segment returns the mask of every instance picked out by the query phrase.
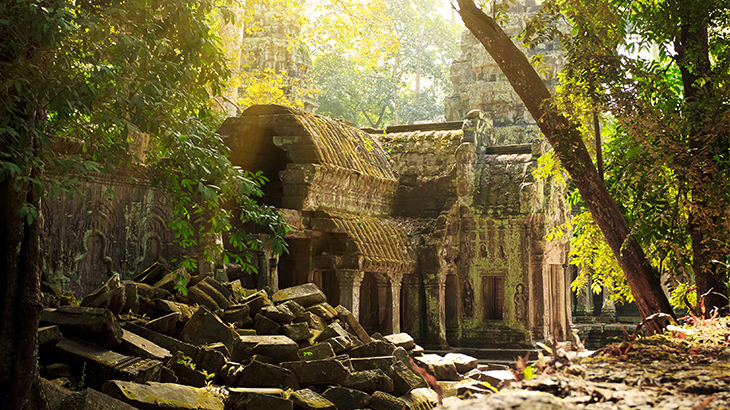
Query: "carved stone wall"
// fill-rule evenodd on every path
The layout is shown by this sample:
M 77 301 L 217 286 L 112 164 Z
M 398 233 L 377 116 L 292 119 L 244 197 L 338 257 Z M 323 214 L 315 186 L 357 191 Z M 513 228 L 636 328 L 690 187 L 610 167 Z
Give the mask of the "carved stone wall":
M 42 238 L 42 279 L 64 290 L 72 290 L 77 297 L 82 297 L 100 286 L 114 273 L 119 273 L 122 279 L 130 279 L 156 261 L 167 265 L 174 259 L 180 257 L 180 248 L 174 244 L 174 236 L 168 227 L 171 212 L 169 200 L 163 192 L 153 189 L 149 185 L 130 182 L 123 172 L 118 174 L 101 176 L 82 182 L 80 189 L 82 195 L 50 197 L 44 198 L 42 206 L 43 223 Z

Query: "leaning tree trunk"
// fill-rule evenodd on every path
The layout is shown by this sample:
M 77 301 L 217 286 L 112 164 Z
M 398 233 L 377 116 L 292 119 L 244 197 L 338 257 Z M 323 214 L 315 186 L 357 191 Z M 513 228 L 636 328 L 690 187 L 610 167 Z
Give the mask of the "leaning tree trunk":
M 551 94 L 524 54 L 515 45 L 494 20 L 476 7 L 474 1 L 458 0 L 459 12 L 466 26 L 481 43 L 496 62 L 523 102 L 552 147 L 585 201 L 586 205 L 603 234 L 626 277 L 641 315 L 644 319 L 655 313 L 665 313 L 673 316 L 673 310 L 639 243 L 630 233 L 628 225 L 595 168 L 577 126 L 550 105 Z M 647 322 L 647 328 L 652 332 L 660 331 L 666 321 Z
M 40 388 L 37 358 L 37 331 L 41 311 L 39 226 L 41 221 L 36 220 L 29 224 L 26 218 L 20 218 L 18 212 L 22 205 L 28 203 L 40 211 L 40 200 L 30 185 L 26 182 L 18 192 L 12 182 L 7 179 L 0 184 L 0 197 L 4 198 L 0 203 L 0 231 L 2 235 L 0 244 L 0 408 L 18 410 L 41 409 L 44 401 Z

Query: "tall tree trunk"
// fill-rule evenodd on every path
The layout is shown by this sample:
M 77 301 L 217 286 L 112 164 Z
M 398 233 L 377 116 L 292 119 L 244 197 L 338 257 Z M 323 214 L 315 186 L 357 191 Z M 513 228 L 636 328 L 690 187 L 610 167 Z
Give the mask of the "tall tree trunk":
M 692 192 L 688 228 L 693 250 L 693 268 L 698 297 L 704 295 L 705 316 L 710 316 L 712 308 L 725 306 L 729 303 L 725 296 L 727 291 L 716 266 L 712 260 L 721 256 L 717 254 L 717 246 L 714 235 L 723 215 L 724 202 L 715 196 L 714 186 L 718 186 L 715 179 L 719 176 L 707 170 L 705 165 L 713 162 L 713 152 L 706 150 L 704 146 L 714 139 L 709 133 L 713 133 L 712 115 L 707 114 L 715 109 L 723 109 L 710 103 L 716 94 L 716 83 L 711 80 L 713 73 L 709 54 L 708 31 L 708 17 L 713 10 L 715 4 L 704 2 L 685 1 L 678 1 L 678 16 L 681 23 L 674 42 L 676 54 L 676 61 L 681 73 L 685 100 L 685 115 L 692 125 L 689 132 L 689 159 L 690 169 L 688 173 Z
M 26 203 L 40 210 L 40 200 L 29 183 L 24 183 L 20 190 L 16 190 L 12 181 L 7 179 L 0 184 L 0 197 L 4 198 L 0 203 L 0 231 L 2 235 L 0 242 L 0 321 L 0 408 L 22 410 L 44 408 L 39 379 L 37 359 L 37 331 L 41 310 L 40 267 L 40 220 L 35 220 L 29 224 L 27 219 L 19 216 L 20 207 Z M 26 148 L 36 151 L 37 147 L 32 136 L 26 135 Z M 31 177 L 36 176 L 34 171 L 29 173 Z
M 537 123 L 581 194 L 588 208 L 612 250 L 631 288 L 641 315 L 644 319 L 655 313 L 664 313 L 673 316 L 673 311 L 656 275 L 646 259 L 643 249 L 631 234 L 626 221 L 595 168 L 577 127 L 550 105 L 551 94 L 524 54 L 518 49 L 494 20 L 478 9 L 473 1 L 458 0 L 459 12 L 466 26 L 482 44 L 499 66 Z M 660 320 L 646 323 L 650 332 L 660 331 L 666 321 Z

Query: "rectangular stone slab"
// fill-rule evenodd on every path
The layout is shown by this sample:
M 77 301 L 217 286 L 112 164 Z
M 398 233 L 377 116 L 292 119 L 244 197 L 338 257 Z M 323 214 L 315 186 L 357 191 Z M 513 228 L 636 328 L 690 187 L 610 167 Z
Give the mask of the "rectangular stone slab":
M 111 379 L 133 381 L 141 383 L 159 380 L 162 362 L 155 360 L 126 356 L 81 340 L 68 338 L 59 342 L 54 348 L 54 354 L 71 366 L 75 373 L 80 374 L 85 373 L 85 381 L 91 388 L 99 388 L 104 381 Z
M 123 329 L 123 338 L 121 347 L 137 356 L 163 361 L 165 361 L 172 357 L 170 351 L 157 345 L 150 341 L 140 336 L 125 329 Z
M 197 349 L 196 346 L 192 345 L 171 337 L 132 323 L 125 323 L 124 328 L 142 337 L 171 352 L 182 351 L 186 356 L 195 357 Z
M 116 380 L 110 380 L 103 385 L 102 392 L 117 399 L 121 400 L 141 410 L 173 409 L 178 410 L 196 410 L 200 409 L 215 410 L 224 410 L 224 404 L 222 399 L 204 388 L 199 388 L 171 383 L 160 383 L 152 382 L 145 384 L 141 384 Z
M 277 291 L 272 297 L 274 303 L 282 303 L 289 300 L 293 300 L 295 301 L 304 307 L 308 307 L 320 303 L 326 302 L 326 297 L 322 291 L 313 283 L 308 283 L 291 287 Z
M 238 345 L 244 346 L 244 350 L 250 347 L 252 354 L 260 354 L 271 357 L 275 363 L 287 361 L 295 361 L 299 359 L 297 354 L 299 347 L 297 343 L 291 339 L 285 336 L 275 336 L 265 335 L 263 336 L 240 336 Z M 235 349 L 239 346 L 234 346 L 234 351 L 232 359 L 237 362 Z
M 282 362 L 281 366 L 292 371 L 297 378 L 300 384 L 304 385 L 313 384 L 336 384 L 348 378 L 351 374 L 348 368 L 341 361 L 336 358 L 321 360 Z
M 114 347 L 121 344 L 122 336 L 122 330 L 117 321 L 113 313 L 107 309 L 76 306 L 64 306 L 54 309 L 45 309 L 42 311 L 40 321 L 46 323 L 57 325 L 66 336 L 72 335 L 92 341 L 104 347 Z

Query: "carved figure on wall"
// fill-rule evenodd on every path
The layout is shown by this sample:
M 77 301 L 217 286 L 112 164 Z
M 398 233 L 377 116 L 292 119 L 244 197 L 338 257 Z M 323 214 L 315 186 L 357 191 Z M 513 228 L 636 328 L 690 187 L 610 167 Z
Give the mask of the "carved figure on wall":
M 94 231 L 88 234 L 85 241 L 85 253 L 78 260 L 76 271 L 76 278 L 71 283 L 71 290 L 78 296 L 82 296 L 92 291 L 108 280 L 112 275 L 112 261 L 110 257 L 106 256 L 106 238 L 99 232 Z
M 467 280 L 464 282 L 462 292 L 462 305 L 465 318 L 466 317 L 473 317 L 474 313 L 474 293 L 472 287 L 471 282 Z
M 486 245 L 482 244 L 479 249 L 479 256 L 483 258 L 484 258 L 488 256 L 487 251 Z
M 526 292 L 522 283 L 518 283 L 515 288 L 514 300 L 515 306 L 515 315 L 517 320 L 521 321 L 525 321 L 527 317 L 527 306 L 528 296 Z
M 148 236 L 144 242 L 143 257 L 137 262 L 135 274 L 139 274 L 154 263 L 159 262 L 164 265 L 165 264 L 161 257 L 161 239 L 154 233 Z

